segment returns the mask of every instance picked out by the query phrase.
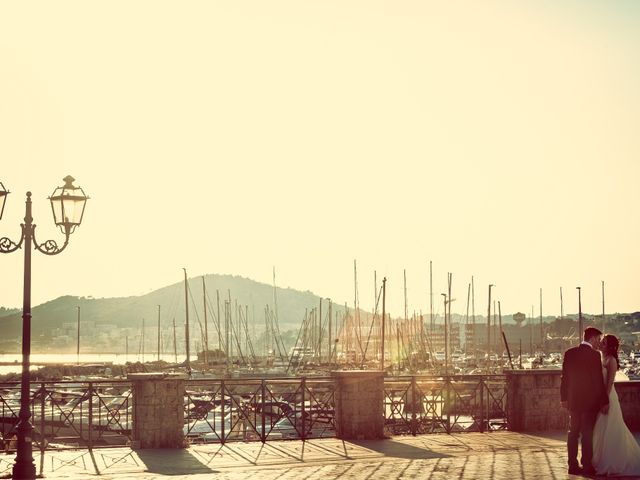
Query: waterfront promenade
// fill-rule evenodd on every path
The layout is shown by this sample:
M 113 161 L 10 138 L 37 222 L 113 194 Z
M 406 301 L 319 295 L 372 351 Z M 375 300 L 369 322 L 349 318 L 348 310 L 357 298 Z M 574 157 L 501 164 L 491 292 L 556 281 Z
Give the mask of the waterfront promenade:
M 150 480 L 159 478 L 186 479 L 216 478 L 221 479 L 284 480 L 288 479 L 305 480 L 338 478 L 370 480 L 381 479 L 561 479 L 582 478 L 566 474 L 564 433 L 524 434 L 504 431 L 489 433 L 439 434 L 395 437 L 387 440 L 346 442 L 336 439 L 322 439 L 307 441 L 282 441 L 265 443 L 229 443 L 225 445 L 194 445 L 187 449 L 177 450 L 158 449 L 133 451 L 126 448 L 95 450 L 93 458 L 85 451 L 48 452 L 43 471 L 46 478 L 59 479 L 89 478 Z M 0 455 L 0 468 L 5 469 L 14 456 Z

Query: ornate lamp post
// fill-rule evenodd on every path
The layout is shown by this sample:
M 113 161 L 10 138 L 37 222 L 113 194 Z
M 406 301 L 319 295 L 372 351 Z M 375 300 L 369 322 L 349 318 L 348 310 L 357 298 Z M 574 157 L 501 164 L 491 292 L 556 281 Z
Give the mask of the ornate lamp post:
M 19 416 L 19 422 L 16 430 L 17 436 L 17 453 L 13 471 L 13 479 L 33 479 L 37 476 L 32 451 L 32 432 L 33 428 L 30 422 L 30 372 L 31 322 L 31 257 L 32 247 L 45 255 L 55 255 L 60 253 L 67 247 L 70 236 L 81 223 L 87 198 L 82 189 L 73 185 L 74 178 L 68 175 L 64 180 L 64 186 L 56 188 L 49 198 L 53 212 L 55 224 L 59 226 L 65 236 L 64 243 L 60 248 L 54 240 L 48 240 L 42 243 L 37 242 L 35 236 L 36 226 L 33 222 L 31 192 L 26 192 L 26 204 L 24 222 L 21 226 L 22 231 L 20 238 L 17 243 L 6 237 L 0 238 L 0 253 L 11 253 L 23 247 L 24 253 L 24 279 L 23 302 L 21 398 Z M 0 219 L 1 219 L 6 199 L 9 193 L 0 182 Z

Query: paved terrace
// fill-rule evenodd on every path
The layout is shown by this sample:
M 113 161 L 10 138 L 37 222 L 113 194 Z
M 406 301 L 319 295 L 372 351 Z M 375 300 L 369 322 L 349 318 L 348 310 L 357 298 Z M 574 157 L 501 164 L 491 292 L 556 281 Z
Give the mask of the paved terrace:
M 229 443 L 225 445 L 202 445 L 180 450 L 158 449 L 132 451 L 127 448 L 94 450 L 93 458 L 85 451 L 47 452 L 43 470 L 46 478 L 59 479 L 93 478 L 100 479 L 200 479 L 211 478 L 222 479 L 283 480 L 290 479 L 303 480 L 345 478 L 364 480 L 387 479 L 560 479 L 581 478 L 566 474 L 564 432 L 559 432 L 536 435 L 503 431 L 490 433 L 435 434 L 370 441 L 342 441 L 334 438 L 305 441 L 282 441 L 265 443 Z M 6 474 L 15 457 L 11 455 L 0 455 L 0 470 Z M 36 462 L 39 466 L 40 459 L 37 455 Z

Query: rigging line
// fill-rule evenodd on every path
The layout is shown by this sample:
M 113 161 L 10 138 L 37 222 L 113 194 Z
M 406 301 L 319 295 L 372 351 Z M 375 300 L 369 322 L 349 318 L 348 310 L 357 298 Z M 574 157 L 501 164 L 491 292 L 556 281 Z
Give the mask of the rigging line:
M 325 331 L 328 336 L 328 332 L 329 314 L 331 313 L 328 309 L 327 311 L 321 323 L 322 323 L 320 336 L 320 341 L 319 339 L 318 343 L 320 346 L 322 339 L 323 341 L 323 333 L 324 335 Z M 340 309 L 336 308 L 335 312 L 340 311 L 338 310 Z M 334 308 L 332 303 L 332 309 Z M 330 353 L 327 354 L 330 355 Z
M 238 327 L 234 324 L 232 314 L 231 316 L 232 308 L 231 301 L 229 301 L 229 312 L 230 320 L 229 322 L 232 336 L 235 341 L 239 354 L 243 364 L 247 363 L 241 347 L 240 337 L 241 333 L 237 331 Z M 238 311 L 237 298 L 235 301 L 236 317 L 236 322 L 238 319 Z
M 272 318 L 273 320 L 271 324 L 275 326 L 274 333 L 275 335 L 277 332 L 277 336 L 275 339 L 277 344 L 279 339 L 282 345 L 282 349 L 285 350 L 284 344 L 282 340 L 282 336 L 279 325 L 279 319 L 277 313 L 278 312 L 273 311 Z
M 253 345 L 249 336 L 248 327 L 248 315 L 242 313 L 242 309 L 241 306 L 239 311 L 241 324 L 244 324 L 245 335 L 247 346 L 252 357 L 255 363 L 256 357 L 254 350 Z M 244 318 L 244 323 L 243 321 Z
M 378 307 L 380 299 L 382 292 L 382 287 L 380 287 L 376 300 L 375 309 L 373 313 L 373 317 L 370 326 L 364 353 L 362 359 L 361 364 L 361 368 L 364 366 L 365 358 L 368 348 L 370 341 L 371 335 L 375 322 L 378 312 Z
M 219 337 L 222 335 L 221 327 L 220 325 L 220 321 L 218 318 L 217 311 L 213 309 L 213 305 L 211 300 L 209 296 L 209 292 L 207 289 L 206 294 L 206 296 L 208 312 L 210 313 L 213 320 L 214 326 L 215 327 Z
M 202 343 L 203 343 L 203 350 L 204 348 L 204 342 L 202 342 L 204 338 L 204 332 L 203 325 L 200 319 L 197 307 L 190 288 L 190 286 L 187 282 L 187 289 L 193 306 L 193 310 L 196 316 L 197 321 L 200 329 L 201 337 L 200 339 Z
M 288 358 L 284 344 L 280 334 L 276 330 L 274 324 L 274 314 L 268 304 L 266 304 L 265 311 L 265 320 L 267 329 L 265 332 L 265 341 L 268 342 L 267 347 L 271 347 L 274 355 L 275 356 L 277 350 L 279 361 L 288 361 Z
M 276 347 L 278 351 L 281 361 L 285 361 L 287 359 L 286 350 L 279 327 L 278 323 L 278 319 L 272 311 L 270 311 L 271 330 L 275 341 Z

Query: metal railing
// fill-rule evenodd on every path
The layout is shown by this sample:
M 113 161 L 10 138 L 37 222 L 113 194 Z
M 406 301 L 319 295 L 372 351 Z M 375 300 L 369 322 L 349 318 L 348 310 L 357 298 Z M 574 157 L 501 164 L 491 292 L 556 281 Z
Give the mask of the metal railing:
M 32 382 L 30 392 L 31 422 L 33 426 L 33 440 L 34 456 L 39 464 L 39 474 L 44 472 L 45 453 L 51 460 L 51 472 L 69 464 L 80 465 L 85 471 L 91 464 L 96 473 L 100 473 L 94 450 L 130 445 L 133 419 L 131 383 L 127 381 L 59 381 L 57 382 Z M 0 383 L 0 449 L 7 455 L 0 459 L 0 475 L 8 472 L 13 464 L 13 455 L 16 449 L 16 430 L 20 405 L 20 383 Z M 58 458 L 54 452 L 81 448 L 84 451 L 71 460 Z M 122 459 L 111 459 L 110 454 L 100 454 L 104 465 L 101 469 L 106 469 Z M 91 463 L 84 459 L 89 455 Z
M 471 432 L 469 431 L 485 432 L 507 428 L 507 399 L 506 378 L 502 375 L 474 375 L 386 377 L 384 382 L 385 388 L 385 432 L 390 435 L 411 434 Z
M 262 441 L 293 439 L 308 439 L 335 436 L 335 381 L 330 378 L 300 378 L 261 379 L 236 379 L 192 380 L 187 382 L 185 394 L 185 417 L 184 436 L 191 443 L 225 443 L 231 441 Z
M 131 438 L 132 415 L 130 382 L 122 381 L 70 382 L 42 382 L 32 383 L 30 391 L 31 421 L 34 428 L 33 438 L 34 446 L 42 452 L 46 450 L 57 450 L 82 447 L 95 448 L 127 445 Z M 15 443 L 15 433 L 20 405 L 20 383 L 0 383 L 0 439 L 2 448 L 6 451 L 13 450 Z

